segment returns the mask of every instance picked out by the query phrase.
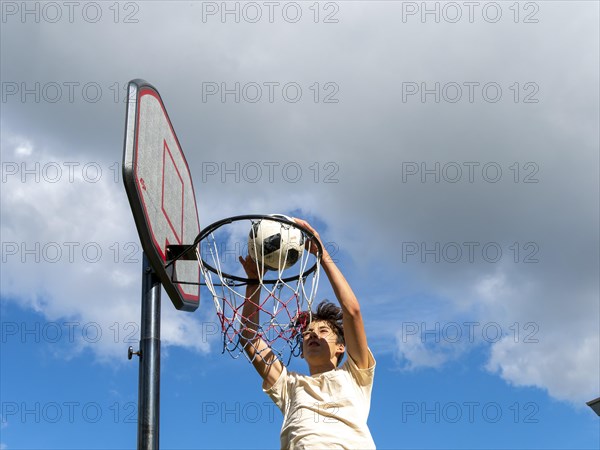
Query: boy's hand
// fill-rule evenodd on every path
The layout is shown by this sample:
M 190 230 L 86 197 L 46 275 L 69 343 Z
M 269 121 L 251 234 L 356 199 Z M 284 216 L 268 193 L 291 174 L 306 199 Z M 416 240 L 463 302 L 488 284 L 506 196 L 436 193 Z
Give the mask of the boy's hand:
M 311 231 L 320 244 L 320 246 L 323 250 L 323 256 L 325 256 L 326 251 L 325 247 L 322 242 L 319 234 L 307 221 L 293 217 L 293 221 L 299 225 Z M 313 242 L 311 243 L 312 239 L 306 242 L 305 247 L 315 256 L 318 250 L 318 246 Z
M 263 266 L 262 271 L 259 278 L 260 264 L 252 259 L 250 255 L 248 255 L 244 258 L 240 256 L 239 260 L 246 273 L 248 279 L 259 279 L 263 276 L 266 270 Z

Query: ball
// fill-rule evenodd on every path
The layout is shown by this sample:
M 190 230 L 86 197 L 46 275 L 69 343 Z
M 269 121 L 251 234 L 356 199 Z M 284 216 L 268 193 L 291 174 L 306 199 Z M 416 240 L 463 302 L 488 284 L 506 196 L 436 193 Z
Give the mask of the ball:
M 301 230 L 291 225 L 274 220 L 263 219 L 258 222 L 254 223 L 249 233 L 248 244 L 248 253 L 254 261 L 264 265 L 266 269 L 273 270 L 282 271 L 293 266 L 300 258 L 304 250 L 304 237 Z M 286 216 L 281 216 L 290 220 L 292 219 Z

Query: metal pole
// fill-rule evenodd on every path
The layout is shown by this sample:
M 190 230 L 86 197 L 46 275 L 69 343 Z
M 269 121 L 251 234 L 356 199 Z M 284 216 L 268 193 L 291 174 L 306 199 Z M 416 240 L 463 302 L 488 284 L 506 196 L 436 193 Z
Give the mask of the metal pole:
M 137 447 L 141 450 L 159 450 L 160 389 L 160 357 L 161 285 L 159 279 L 152 269 L 146 255 L 144 253 L 143 260 L 142 303 L 141 308 L 140 355 L 138 397 L 138 432 Z

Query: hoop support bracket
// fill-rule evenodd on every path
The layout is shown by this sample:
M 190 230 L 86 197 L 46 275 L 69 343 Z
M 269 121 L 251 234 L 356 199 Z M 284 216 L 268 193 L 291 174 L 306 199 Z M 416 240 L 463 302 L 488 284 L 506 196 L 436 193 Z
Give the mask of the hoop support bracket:
M 167 255 L 166 253 L 167 260 L 171 262 L 177 260 L 197 261 L 197 257 L 195 249 L 195 245 L 169 245 L 166 247 Z

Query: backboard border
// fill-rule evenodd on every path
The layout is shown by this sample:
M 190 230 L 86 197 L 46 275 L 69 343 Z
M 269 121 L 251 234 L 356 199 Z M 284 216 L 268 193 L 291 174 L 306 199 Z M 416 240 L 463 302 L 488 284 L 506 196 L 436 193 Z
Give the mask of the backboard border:
M 152 95 L 158 100 L 164 113 L 191 180 L 192 178 L 188 163 L 163 101 L 158 91 L 153 85 L 142 79 L 134 79 L 129 82 L 126 115 L 126 122 L 122 170 L 125 187 L 142 247 L 152 267 L 161 281 L 162 285 L 173 303 L 176 309 L 191 312 L 196 310 L 200 304 L 200 288 L 197 295 L 189 295 L 179 289 L 177 283 L 173 282 L 171 276 L 165 267 L 166 262 L 166 253 L 161 252 L 160 247 L 149 231 L 149 221 L 145 211 L 143 197 L 137 182 L 137 151 L 139 126 L 139 116 L 140 112 L 139 101 L 144 95 Z M 191 186 L 199 231 L 200 229 L 195 191 L 192 181 Z M 200 272 L 198 268 L 198 280 L 200 280 Z

